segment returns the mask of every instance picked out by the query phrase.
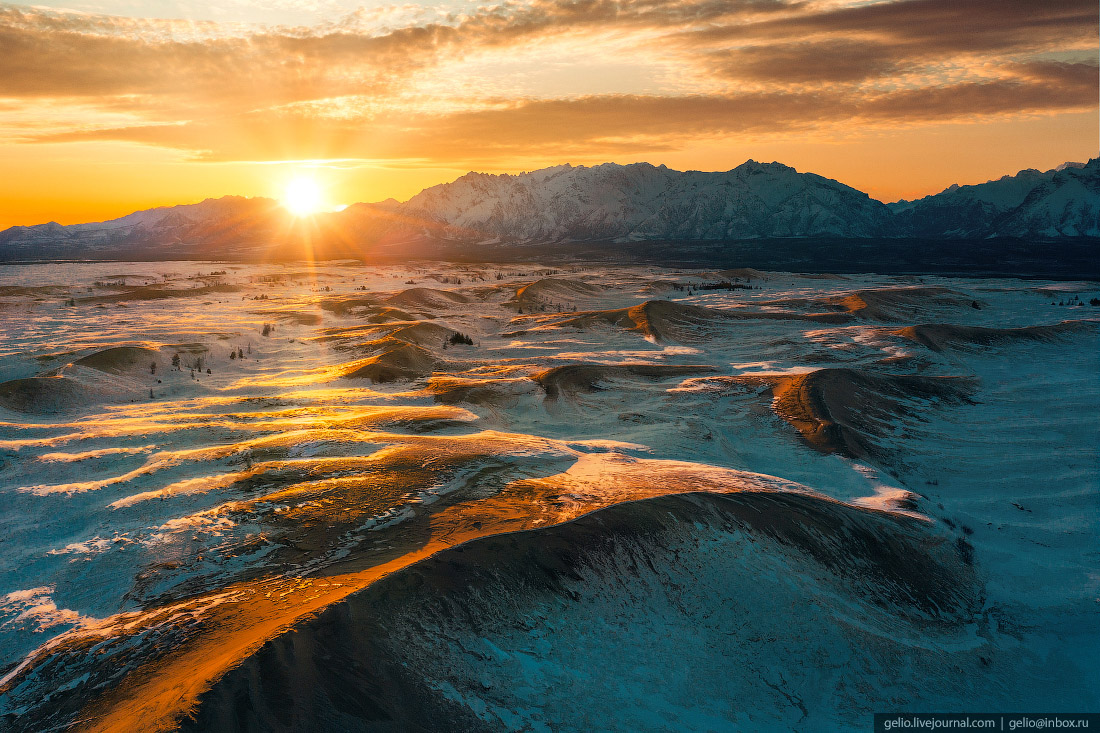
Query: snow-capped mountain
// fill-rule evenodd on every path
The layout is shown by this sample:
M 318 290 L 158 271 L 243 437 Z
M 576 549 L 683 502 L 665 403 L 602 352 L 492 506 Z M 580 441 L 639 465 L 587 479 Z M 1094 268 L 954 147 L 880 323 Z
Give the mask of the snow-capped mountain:
M 210 199 L 194 204 L 155 208 L 137 212 L 109 221 L 64 226 L 54 222 L 32 226 L 14 226 L 0 233 L 0 251 L 8 258 L 76 257 L 85 258 L 125 252 L 141 253 L 146 250 L 168 249 L 185 252 L 215 242 L 231 246 L 247 246 L 272 236 L 275 220 L 286 216 L 276 201 L 270 199 L 227 196 L 219 199 Z
M 609 163 L 593 167 L 563 165 L 518 175 L 468 174 L 453 182 L 428 188 L 402 206 L 407 217 L 437 226 L 446 238 L 537 242 L 591 240 L 710 240 L 817 236 L 864 237 L 894 234 L 890 210 L 866 194 L 832 180 L 775 163 L 762 164 L 751 160 L 727 172 L 676 171 L 644 163 L 622 166 Z
M 229 196 L 188 205 L 150 209 L 105 222 L 63 226 L 55 222 L 34 226 L 17 226 L 0 233 L 0 259 L 226 257 L 241 253 L 279 250 L 292 257 L 306 241 L 311 255 L 354 256 L 375 245 L 422 241 L 476 245 L 576 242 L 717 241 L 788 238 L 862 239 L 896 237 L 963 239 L 1010 237 L 1029 239 L 1100 237 L 1100 160 L 1067 164 L 1045 172 L 1030 170 L 979 185 L 955 186 L 933 196 L 886 205 L 840 182 L 779 164 L 749 161 L 727 172 L 677 171 L 649 164 L 581 166 L 563 165 L 515 175 L 467 174 L 452 182 L 430 187 L 403 203 L 393 200 L 348 206 L 344 211 L 296 221 L 275 200 Z
M 1044 172 L 1032 169 L 981 184 L 962 186 L 954 185 L 940 193 L 914 201 L 900 201 L 889 205 L 897 217 L 900 230 L 914 236 L 973 238 L 982 237 L 1007 237 L 1034 238 L 1100 236 L 1100 159 L 1094 159 L 1085 164 L 1069 163 Z

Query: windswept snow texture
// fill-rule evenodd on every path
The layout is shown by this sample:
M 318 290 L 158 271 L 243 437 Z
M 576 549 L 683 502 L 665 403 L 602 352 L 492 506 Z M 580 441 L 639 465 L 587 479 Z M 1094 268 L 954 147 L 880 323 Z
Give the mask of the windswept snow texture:
M 6 266 L 0 272 L 0 726 L 11 731 L 79 730 L 312 731 L 866 731 L 874 711 L 1100 711 L 1100 465 L 1100 290 L 1096 283 L 793 274 L 742 269 L 719 272 L 613 265 L 554 269 L 539 265 L 240 265 L 172 262 Z

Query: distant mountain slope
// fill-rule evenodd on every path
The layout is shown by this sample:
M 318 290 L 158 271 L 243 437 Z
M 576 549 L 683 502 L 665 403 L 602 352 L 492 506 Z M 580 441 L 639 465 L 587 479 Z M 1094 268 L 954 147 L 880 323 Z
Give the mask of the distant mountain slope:
M 452 182 L 430 187 L 403 203 L 394 200 L 350 206 L 340 212 L 296 220 L 273 199 L 228 196 L 187 205 L 150 209 L 105 222 L 63 226 L 55 222 L 34 226 L 16 226 L 0 233 L 0 260 L 39 259 L 106 259 L 231 258 L 264 252 L 279 256 L 355 257 L 377 246 L 427 241 L 447 246 L 540 245 L 592 242 L 707 242 L 790 239 L 847 240 L 902 238 L 939 239 L 982 239 L 1004 237 L 1031 240 L 1100 237 L 1100 159 L 1043 172 L 1028 170 L 979 185 L 955 186 L 933 196 L 886 205 L 840 182 L 778 164 L 749 161 L 727 172 L 676 171 L 646 163 L 623 165 L 608 163 L 592 167 L 563 165 L 516 175 L 467 174 Z
M 762 164 L 751 160 L 725 173 L 675 171 L 645 163 L 622 166 L 609 163 L 593 167 L 560 166 L 517 175 L 468 174 L 452 183 L 432 187 L 411 198 L 402 208 L 410 218 L 438 225 L 447 238 L 511 241 L 645 240 L 658 239 L 703 240 L 822 236 L 855 237 L 883 236 L 896 233 L 888 208 L 860 191 L 814 174 L 804 174 L 779 163 Z
M 900 230 L 912 236 L 973 238 L 998 237 L 1037 238 L 1100 236 L 1100 159 L 1094 159 L 1085 164 L 1069 164 L 1044 172 L 1031 169 L 982 184 L 951 187 L 941 193 L 910 202 L 903 201 L 888 205 L 896 215 Z
M 211 246 L 246 247 L 271 239 L 280 223 L 286 225 L 288 216 L 275 200 L 227 196 L 219 199 L 208 199 L 195 204 L 156 208 L 137 212 L 109 221 L 65 226 L 52 222 L 40 225 L 12 227 L 0 233 L 0 253 L 7 259 L 28 258 L 93 258 L 131 252 L 138 253 L 172 252 L 200 254 Z

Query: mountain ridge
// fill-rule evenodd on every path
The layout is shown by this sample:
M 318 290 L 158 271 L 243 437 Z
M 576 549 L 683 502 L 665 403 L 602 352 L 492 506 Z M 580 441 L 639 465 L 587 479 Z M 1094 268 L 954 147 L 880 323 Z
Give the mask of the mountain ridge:
M 427 187 L 407 200 L 352 204 L 341 211 L 296 220 L 274 198 L 226 196 L 189 204 L 156 207 L 101 222 L 15 226 L 0 232 L 0 259 L 109 258 L 126 254 L 208 256 L 212 251 L 232 255 L 305 238 L 315 243 L 336 242 L 346 256 L 374 247 L 423 240 L 473 247 L 589 242 L 628 243 L 660 241 L 712 242 L 775 239 L 879 239 L 883 238 L 994 239 L 1001 237 L 1032 239 L 1100 237 L 1100 158 L 1083 163 L 1067 163 L 1047 171 L 1028 169 L 979 184 L 953 185 L 938 194 L 886 204 L 841 182 L 775 162 L 748 161 L 725 172 L 681 171 L 647 163 L 576 166 L 566 164 L 514 174 L 467 173 L 448 183 Z

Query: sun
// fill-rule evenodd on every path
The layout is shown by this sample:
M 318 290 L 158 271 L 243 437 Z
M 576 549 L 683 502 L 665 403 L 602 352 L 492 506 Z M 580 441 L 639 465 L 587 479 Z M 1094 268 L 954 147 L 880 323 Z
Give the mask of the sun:
M 284 207 L 297 217 L 309 216 L 325 210 L 321 187 L 313 178 L 299 176 L 290 180 L 285 187 L 282 198 L 282 203 Z

